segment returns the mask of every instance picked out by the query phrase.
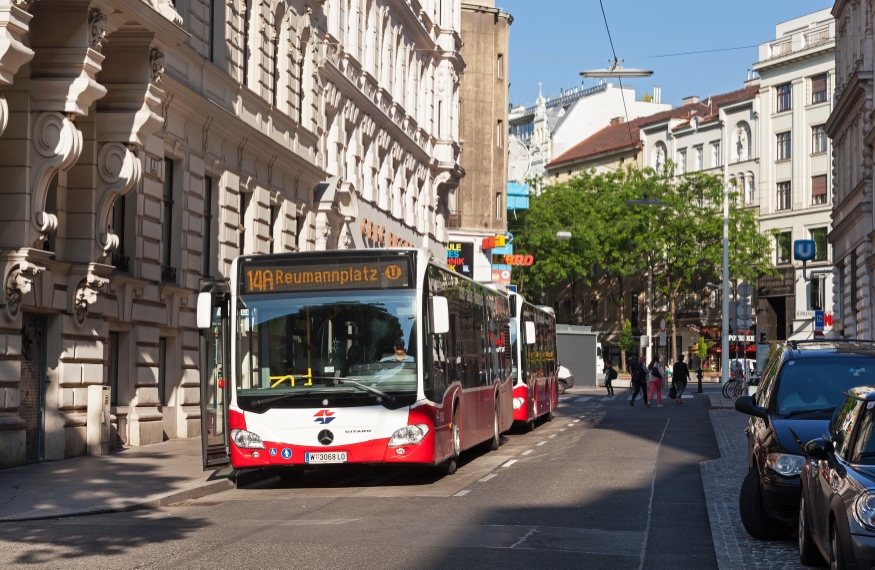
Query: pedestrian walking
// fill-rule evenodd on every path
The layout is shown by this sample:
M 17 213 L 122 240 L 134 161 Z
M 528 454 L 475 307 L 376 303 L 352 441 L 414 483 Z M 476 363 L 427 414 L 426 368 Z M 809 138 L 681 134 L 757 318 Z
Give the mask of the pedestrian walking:
M 679 357 L 678 361 L 674 363 L 672 371 L 672 387 L 669 393 L 669 396 L 675 399 L 676 404 L 683 404 L 682 395 L 685 391 L 690 377 L 689 369 L 685 361 L 685 357 L 683 354 Z
M 649 366 L 649 393 L 647 407 L 649 407 L 653 400 L 654 392 L 656 393 L 658 407 L 662 407 L 661 401 L 663 382 L 665 375 L 665 371 L 659 362 L 658 357 L 654 357 Z
M 604 383 L 606 388 L 608 392 L 608 396 L 614 396 L 614 391 L 612 385 L 612 381 L 617 378 L 618 375 L 616 371 L 612 366 L 612 363 L 609 361 L 605 361 L 605 370 L 604 368 L 605 376 Z
M 645 405 L 648 405 L 647 394 L 647 388 L 648 374 L 643 362 L 647 362 L 643 354 L 640 358 L 632 357 L 629 365 L 631 376 L 631 381 L 630 388 L 632 391 L 632 396 L 629 405 L 634 407 L 634 401 L 638 394 L 641 393 L 641 397 Z

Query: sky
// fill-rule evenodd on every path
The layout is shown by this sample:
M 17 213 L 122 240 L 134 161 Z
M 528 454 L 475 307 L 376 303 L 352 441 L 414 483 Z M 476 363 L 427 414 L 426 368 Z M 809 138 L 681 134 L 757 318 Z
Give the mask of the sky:
M 775 39 L 775 26 L 779 23 L 833 6 L 828 0 L 732 0 L 728 2 L 690 2 L 686 0 L 602 0 L 618 58 L 625 61 L 624 67 L 653 70 L 655 74 L 649 78 L 622 81 L 635 87 L 637 96 L 652 92 L 653 85 L 662 87 L 662 102 L 679 106 L 684 97 L 695 95 L 704 98 L 742 88 L 748 70 L 758 58 L 758 45 Z M 542 83 L 545 97 L 580 85 L 580 70 L 606 68 L 612 52 L 598 0 L 496 0 L 496 6 L 512 14 L 510 57 L 510 102 L 514 105 L 533 105 L 538 93 L 538 82 Z M 656 56 L 728 48 L 744 48 L 703 54 L 668 57 Z M 596 86 L 598 79 L 587 79 L 584 87 Z

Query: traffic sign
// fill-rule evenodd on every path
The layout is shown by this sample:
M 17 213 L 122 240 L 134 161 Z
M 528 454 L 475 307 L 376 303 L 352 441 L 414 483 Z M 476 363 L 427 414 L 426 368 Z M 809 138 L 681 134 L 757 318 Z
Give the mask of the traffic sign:
M 665 319 L 663 317 L 660 322 L 660 331 L 664 331 L 663 332 L 666 330 L 666 326 L 667 324 Z
M 748 319 L 753 315 L 753 311 L 752 307 L 748 304 L 739 304 L 736 311 L 737 316 L 743 319 Z
M 794 243 L 794 256 L 796 261 L 810 261 L 814 259 L 816 255 L 816 245 L 814 240 L 796 240 Z
M 814 320 L 814 330 L 821 332 L 824 330 L 825 312 L 821 310 L 819 311 L 815 311 Z
M 737 292 L 740 297 L 747 298 L 752 295 L 754 290 L 752 284 L 745 282 L 738 286 Z
M 753 320 L 749 319 L 737 319 L 736 323 L 737 325 L 737 330 L 749 330 L 753 325 Z
M 667 332 L 663 331 L 659 333 L 659 342 L 661 347 L 665 347 L 666 345 L 666 333 Z

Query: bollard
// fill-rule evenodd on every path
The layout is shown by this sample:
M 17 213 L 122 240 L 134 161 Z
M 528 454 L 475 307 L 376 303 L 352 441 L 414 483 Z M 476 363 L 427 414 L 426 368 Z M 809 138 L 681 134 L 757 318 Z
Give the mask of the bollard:
M 697 373 L 697 380 L 698 386 L 697 393 L 703 393 L 702 380 L 703 382 L 703 372 L 701 368 L 700 368 Z

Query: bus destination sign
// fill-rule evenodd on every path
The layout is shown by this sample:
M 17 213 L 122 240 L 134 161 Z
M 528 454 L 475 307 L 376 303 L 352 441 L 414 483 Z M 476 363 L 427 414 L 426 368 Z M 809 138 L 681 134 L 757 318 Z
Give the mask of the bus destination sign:
M 388 259 L 377 259 L 370 261 L 349 261 L 343 260 L 302 263 L 302 260 L 273 262 L 270 267 L 248 263 L 243 267 L 242 284 L 243 293 L 261 293 L 324 290 L 389 289 L 410 288 L 410 277 L 409 260 L 403 257 Z

